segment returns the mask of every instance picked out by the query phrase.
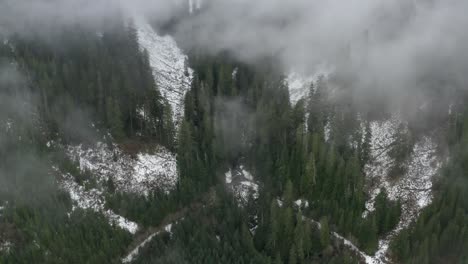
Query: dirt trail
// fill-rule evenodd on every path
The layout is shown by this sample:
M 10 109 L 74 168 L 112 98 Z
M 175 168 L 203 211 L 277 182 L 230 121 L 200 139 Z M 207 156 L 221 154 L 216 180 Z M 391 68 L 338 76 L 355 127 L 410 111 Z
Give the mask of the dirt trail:
M 214 188 L 211 188 L 208 192 L 203 195 L 201 199 L 192 203 L 188 206 L 182 208 L 176 212 L 173 213 L 166 216 L 160 224 L 156 227 L 148 227 L 143 230 L 139 231 L 133 238 L 133 240 L 126 250 L 125 258 L 128 258 L 137 249 L 144 246 L 142 244 L 153 236 L 165 230 L 166 226 L 173 224 L 184 218 L 187 213 L 197 211 L 214 203 L 216 194 Z M 122 263 L 122 258 L 118 261 L 113 263 Z

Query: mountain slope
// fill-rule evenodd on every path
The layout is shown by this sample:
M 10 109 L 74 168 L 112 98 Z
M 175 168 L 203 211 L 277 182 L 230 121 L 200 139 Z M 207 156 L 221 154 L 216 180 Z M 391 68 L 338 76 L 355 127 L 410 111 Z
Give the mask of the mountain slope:
M 173 119 L 175 123 L 179 122 L 183 114 L 183 101 L 185 94 L 190 88 L 193 76 L 193 70 L 188 67 L 188 58 L 178 46 L 173 38 L 169 35 L 163 36 L 159 36 L 151 26 L 142 18 L 134 18 L 135 26 L 137 30 L 138 40 L 141 49 L 148 52 L 150 63 L 156 83 L 163 96 L 171 105 L 173 113 Z

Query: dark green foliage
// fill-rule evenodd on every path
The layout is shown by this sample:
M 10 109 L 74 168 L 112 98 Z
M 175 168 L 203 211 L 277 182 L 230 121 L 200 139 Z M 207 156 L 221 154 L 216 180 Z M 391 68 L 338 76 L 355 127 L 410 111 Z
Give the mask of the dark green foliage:
M 468 144 L 467 121 L 463 121 L 463 129 L 461 133 L 452 132 L 447 134 L 450 136 L 449 141 L 453 142 L 451 159 L 442 171 L 442 176 L 436 181 L 434 199 L 431 205 L 424 209 L 417 221 L 406 230 L 401 232 L 391 245 L 391 250 L 395 259 L 400 262 L 409 263 L 468 263 L 468 257 L 468 177 L 468 155 L 467 148 Z M 460 136 L 452 137 L 457 134 Z
M 254 248 L 251 231 L 247 228 L 246 223 L 242 220 L 247 218 L 244 212 L 234 204 L 232 200 L 227 197 L 229 199 L 220 201 L 219 205 L 212 208 L 205 209 L 200 212 L 195 212 L 173 227 L 173 231 L 171 236 L 165 235 L 153 240 L 148 247 L 143 250 L 135 263 L 249 263 L 270 263 L 268 257 L 264 256 Z
M 130 241 L 130 236 L 126 231 L 110 226 L 107 219 L 102 215 L 89 211 L 78 210 L 68 215 L 69 205 L 60 202 L 58 197 L 38 207 L 32 208 L 28 206 L 22 206 L 6 210 L 4 216 L 0 221 L 0 225 L 4 226 L 14 222 L 15 231 L 19 233 L 21 238 L 13 241 L 14 245 L 9 254 L 0 255 L 0 263 L 7 263 L 108 263 L 110 259 L 122 252 Z
M 15 58 L 27 78 L 26 92 L 34 95 L 31 104 L 39 114 L 38 120 L 44 125 L 44 135 L 23 116 L 16 118 L 18 123 L 27 122 L 5 137 L 0 149 L 0 171 L 15 172 L 7 177 L 2 176 L 0 200 L 15 201 L 0 220 L 0 232 L 17 242 L 11 254 L 0 257 L 0 263 L 106 263 L 121 257 L 130 241 L 130 235 L 109 225 L 104 217 L 96 213 L 78 210 L 68 216 L 70 202 L 68 197 L 58 192 L 53 176 L 48 173 L 52 164 L 73 175 L 79 184 L 94 184 L 92 174 L 78 171 L 76 165 L 44 149 L 46 138 L 54 138 L 56 133 L 68 140 L 84 141 L 90 135 L 80 125 L 95 123 L 97 128 L 109 132 L 119 141 L 138 138 L 155 140 L 176 152 L 180 179 L 175 190 L 169 193 L 156 190 L 148 196 L 117 193 L 113 181 L 106 182 L 107 207 L 145 227 L 155 227 L 172 215 L 179 213 L 205 195 L 213 186 L 217 187 L 216 202 L 186 215 L 173 229 L 173 234 L 158 235 L 141 253 L 136 263 L 356 263 L 356 259 L 330 233 L 336 231 L 355 243 L 362 250 L 372 255 L 377 248 L 379 239 L 393 229 L 400 219 L 401 207 L 400 202 L 390 202 L 383 189 L 376 198 L 374 212 L 362 217 L 366 198 L 363 168 L 370 158 L 370 129 L 368 121 L 363 136 L 357 112 L 349 103 L 328 101 L 326 82 L 321 78 L 315 87 L 311 87 L 309 97 L 291 106 L 286 83 L 270 61 L 261 67 L 234 62 L 224 54 L 213 58 L 191 53 L 191 64 L 195 71 L 195 77 L 184 103 L 185 114 L 176 132 L 170 107 L 155 87 L 146 52 L 138 50 L 135 30 L 119 30 L 103 29 L 102 36 L 78 27 L 70 27 L 71 34 L 59 30 L 51 37 L 61 42 L 61 48 L 51 46 L 49 41 L 39 37 L 12 39 L 16 50 L 14 55 L 6 45 L 0 45 L 0 56 Z M 466 174 L 468 135 L 460 126 L 461 120 L 457 118 L 450 133 L 450 140 L 456 156 L 445 172 L 446 177 L 438 183 L 434 203 L 423 212 L 418 222 L 400 234 L 392 245 L 392 255 L 401 263 L 464 263 L 468 246 Z M 224 185 L 224 172 L 237 165 L 245 165 L 261 185 L 259 198 L 240 208 Z M 413 138 L 402 128 L 390 154 L 398 162 L 391 175 L 401 175 L 404 171 L 403 161 L 411 154 Z M 309 202 L 310 208 L 299 209 L 293 202 L 300 198 Z M 33 208 L 24 194 L 29 192 L 42 206 Z M 1 94 L 11 96 L 18 90 L 7 88 Z M 28 163 L 22 171 L 13 164 Z M 1 112 L 0 117 L 12 118 L 10 113 Z M 23 141 L 14 141 L 20 135 Z
M 392 179 L 396 179 L 400 177 L 406 173 L 406 166 L 405 162 L 412 152 L 414 143 L 411 135 L 411 131 L 407 131 L 401 124 L 397 131 L 395 142 L 389 152 L 389 156 L 394 160 L 394 164 L 389 172 L 388 176 Z
M 48 38 L 42 36 L 14 37 L 11 42 L 15 45 L 14 58 L 31 83 L 30 88 L 39 97 L 38 111 L 47 126 L 50 134 L 60 133 L 63 138 L 80 141 L 88 139 L 90 132 L 85 129 L 93 123 L 102 129 L 108 129 L 117 140 L 138 135 L 155 139 L 171 148 L 173 147 L 174 131 L 169 108 L 160 95 L 155 84 L 146 52 L 139 52 L 135 31 L 131 28 L 126 29 L 123 23 L 117 28 L 102 27 L 102 36 L 91 29 L 82 28 L 78 25 L 59 29 Z

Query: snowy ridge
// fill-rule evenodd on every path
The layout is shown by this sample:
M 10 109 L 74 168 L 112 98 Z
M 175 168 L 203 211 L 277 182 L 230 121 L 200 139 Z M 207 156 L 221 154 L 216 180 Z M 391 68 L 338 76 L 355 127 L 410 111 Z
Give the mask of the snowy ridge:
M 159 235 L 162 231 L 159 231 L 152 234 L 147 238 L 133 250 L 124 258 L 122 259 L 122 263 L 129 263 L 133 261 L 138 255 L 140 250 L 146 246 L 155 236 Z M 164 227 L 164 231 L 170 233 L 172 229 L 172 224 L 169 224 Z
M 174 39 L 170 36 L 159 36 L 151 26 L 142 18 L 134 18 L 138 41 L 141 49 L 148 52 L 150 64 L 152 68 L 155 81 L 162 95 L 170 103 L 173 113 L 173 119 L 177 124 L 183 114 L 183 102 L 185 94 L 190 88 L 193 77 L 193 70 L 187 66 L 187 62 L 188 58 L 178 46 Z
M 108 219 L 111 224 L 116 225 L 124 229 L 133 234 L 135 234 L 138 229 L 138 225 L 135 223 L 121 216 L 116 214 L 111 210 L 106 210 L 104 204 L 105 206 L 105 201 L 103 193 L 101 190 L 95 189 L 86 190 L 86 188 L 80 185 L 74 181 L 74 177 L 68 173 L 63 175 L 60 184 L 61 187 L 69 193 L 72 201 L 77 205 L 73 207 L 73 211 L 76 207 L 84 209 L 90 209 L 96 212 L 102 213 Z
M 259 186 L 255 181 L 251 173 L 246 170 L 243 165 L 242 165 L 237 168 L 231 169 L 225 173 L 225 180 L 228 187 L 234 194 L 240 203 L 244 204 L 248 202 L 250 195 L 255 199 L 257 199 L 259 194 L 258 192 Z
M 115 186 L 118 191 L 137 193 L 147 195 L 151 190 L 160 189 L 167 191 L 172 190 L 176 185 L 178 178 L 176 158 L 173 154 L 166 149 L 161 147 L 156 150 L 154 154 L 144 153 L 138 153 L 135 159 L 124 153 L 114 144 L 111 149 L 108 145 L 102 143 L 98 143 L 91 148 L 86 148 L 81 145 L 75 146 L 68 146 L 67 150 L 67 154 L 70 158 L 78 163 L 81 171 L 89 171 L 95 176 L 98 183 L 102 185 L 111 178 Z

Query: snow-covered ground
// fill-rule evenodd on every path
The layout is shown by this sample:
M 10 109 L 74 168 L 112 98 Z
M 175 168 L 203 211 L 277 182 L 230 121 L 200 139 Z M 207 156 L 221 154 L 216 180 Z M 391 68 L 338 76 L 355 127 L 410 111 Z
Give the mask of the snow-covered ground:
M 178 180 L 177 164 L 175 155 L 170 152 L 162 146 L 153 153 L 138 153 L 135 159 L 124 153 L 115 145 L 111 148 L 106 144 L 102 143 L 98 143 L 93 147 L 73 146 L 68 146 L 67 151 L 68 156 L 79 164 L 80 170 L 91 172 L 92 174 L 100 184 L 104 184 L 110 177 L 115 185 L 118 191 L 137 193 L 147 195 L 151 190 L 160 189 L 167 191 L 173 190 Z
M 406 162 L 407 169 L 406 173 L 394 181 L 390 181 L 387 176 L 394 162 L 389 153 L 396 139 L 397 128 L 403 123 L 397 117 L 393 117 L 387 120 L 370 122 L 371 134 L 371 162 L 365 166 L 365 172 L 369 183 L 368 190 L 370 198 L 366 203 L 366 210 L 362 217 L 366 217 L 368 213 L 375 210 L 374 205 L 376 196 L 379 194 L 382 188 L 386 191 L 390 200 L 400 200 L 402 204 L 402 213 L 400 221 L 395 229 L 385 237 L 379 241 L 379 247 L 377 253 L 372 258 L 368 258 L 367 263 L 377 264 L 378 263 L 387 263 L 388 260 L 386 256 L 391 239 L 412 222 L 416 220 L 422 209 L 431 203 L 432 199 L 432 179 L 441 166 L 440 158 L 436 154 L 436 145 L 430 137 L 424 136 L 417 140 L 413 148 L 412 154 Z
M 406 173 L 395 181 L 390 181 L 387 176 L 394 162 L 389 155 L 389 153 L 395 140 L 395 135 L 398 127 L 401 123 L 396 117 L 385 121 L 377 121 L 371 122 L 371 162 L 365 166 L 365 172 L 368 178 L 372 183 L 369 187 L 370 199 L 366 204 L 366 208 L 369 212 L 374 210 L 374 199 L 380 193 L 381 187 L 385 189 L 390 200 L 401 200 L 403 204 L 403 213 L 406 218 L 414 218 L 419 211 L 430 203 L 432 198 L 431 190 L 432 184 L 432 178 L 437 172 L 441 165 L 436 154 L 436 145 L 430 137 L 425 136 L 419 139 L 415 144 L 411 155 L 406 163 L 407 167 Z M 405 225 L 410 223 L 412 219 L 405 219 Z
M 13 245 L 10 241 L 1 241 L 0 239 L 0 253 L 9 253 Z
M 254 199 L 258 198 L 258 194 L 259 188 L 258 183 L 254 179 L 251 173 L 245 169 L 246 168 L 242 165 L 237 168 L 231 169 L 225 173 L 225 180 L 227 185 L 233 192 L 238 201 L 243 204 L 247 203 L 248 200 L 251 194 Z
M 161 233 L 161 231 L 159 231 L 152 234 L 141 243 L 125 257 L 122 260 L 123 263 L 129 263 L 133 261 L 138 255 L 140 250 L 146 246 L 153 238 Z M 171 233 L 173 224 L 169 224 L 164 227 L 164 231 L 167 232 Z
M 295 71 L 292 71 L 287 75 L 286 82 L 289 88 L 290 100 L 293 105 L 297 103 L 301 99 L 306 97 L 309 93 L 310 88 L 311 84 L 316 84 L 320 76 L 322 76 L 327 79 L 333 71 L 332 67 L 322 65 L 318 68 L 316 72 L 310 75 L 301 74 Z
M 63 189 L 69 193 L 71 198 L 74 203 L 74 208 L 90 209 L 101 213 L 108 218 L 111 224 L 115 224 L 128 231 L 133 234 L 138 230 L 138 225 L 116 214 L 113 211 L 105 209 L 104 186 L 111 178 L 117 191 L 124 192 L 128 192 L 146 195 L 152 190 L 158 189 L 168 191 L 172 190 L 175 186 L 178 178 L 175 156 L 167 150 L 161 147 L 153 153 L 138 153 L 135 158 L 123 153 L 116 144 L 111 147 L 103 143 L 97 143 L 93 147 L 73 146 L 67 146 L 66 151 L 69 158 L 77 162 L 82 172 L 89 172 L 96 182 L 96 186 L 91 189 L 77 183 L 72 175 L 68 174 L 63 174 L 59 183 Z
M 381 262 L 377 256 L 370 256 L 366 254 L 366 253 L 362 251 L 353 243 L 344 237 L 339 234 L 335 232 L 331 232 L 331 234 L 334 238 L 339 240 L 349 249 L 354 252 L 358 255 L 364 260 L 365 260 L 366 264 L 379 264 L 384 263 L 386 262 Z M 317 226 L 318 229 L 321 229 L 321 225 L 320 222 L 314 220 L 303 216 L 303 220 L 305 221 L 309 221 L 313 224 Z
M 170 35 L 163 36 L 159 36 L 155 31 L 150 24 L 145 21 L 144 18 L 136 17 L 134 20 L 137 32 L 138 40 L 141 49 L 147 51 L 149 55 L 150 65 L 152 68 L 154 77 L 157 85 L 163 97 L 167 99 L 172 108 L 174 120 L 177 124 L 183 114 L 183 102 L 185 94 L 190 88 L 193 76 L 193 70 L 188 67 L 188 58 L 178 46 L 174 39 Z M 189 2 L 191 8 L 197 8 L 201 1 Z
M 96 189 L 89 189 L 89 190 L 75 182 L 75 180 L 73 176 L 67 173 L 62 175 L 62 178 L 60 182 L 60 186 L 70 194 L 70 199 L 74 202 L 73 211 L 76 207 L 83 209 L 90 209 L 96 212 L 102 213 L 105 217 L 109 220 L 110 224 L 116 225 L 124 229 L 133 234 L 135 234 L 138 229 L 138 225 L 135 223 L 121 216 L 116 214 L 111 210 L 105 209 L 105 199 L 102 190 Z
M 294 204 L 300 209 L 304 209 L 309 207 L 309 202 L 307 200 L 299 199 L 295 201 Z

